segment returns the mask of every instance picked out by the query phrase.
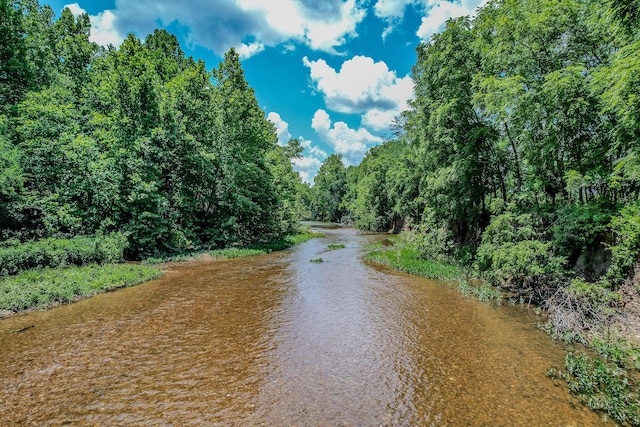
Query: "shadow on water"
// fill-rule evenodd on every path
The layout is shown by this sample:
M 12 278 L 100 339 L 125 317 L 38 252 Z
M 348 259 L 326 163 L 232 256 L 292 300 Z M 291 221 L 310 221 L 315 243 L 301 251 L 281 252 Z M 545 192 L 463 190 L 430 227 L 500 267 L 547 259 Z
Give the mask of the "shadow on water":
M 162 279 L 51 310 L 8 318 L 0 322 L 0 418 L 7 424 L 183 425 L 187 424 L 230 425 L 605 425 L 598 416 L 573 403 L 565 387 L 556 385 L 544 375 L 549 367 L 562 365 L 563 350 L 535 327 L 536 317 L 519 307 L 495 307 L 463 298 L 451 286 L 405 275 L 362 262 L 363 247 L 383 241 L 386 236 L 360 235 L 350 228 L 322 228 L 327 237 L 314 239 L 287 251 L 249 259 L 176 264 Z M 328 250 L 328 244 L 344 245 L 344 249 Z M 32 324 L 31 328 L 19 333 L 10 332 Z M 321 256 L 323 263 L 309 262 Z

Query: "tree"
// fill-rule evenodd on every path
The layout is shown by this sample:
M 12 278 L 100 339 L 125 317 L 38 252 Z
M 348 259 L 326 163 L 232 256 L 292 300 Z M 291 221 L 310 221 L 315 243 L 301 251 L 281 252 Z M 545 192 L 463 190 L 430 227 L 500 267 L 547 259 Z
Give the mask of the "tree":
M 392 140 L 369 150 L 358 167 L 347 169 L 347 192 L 344 196 L 344 205 L 357 228 L 373 231 L 381 231 L 398 230 L 404 219 L 404 213 L 399 202 L 402 196 L 404 184 L 408 179 L 406 166 L 404 162 L 407 147 L 402 141 Z
M 430 44 L 423 44 L 418 47 L 418 60 L 413 69 L 413 77 L 415 84 L 415 97 L 406 125 L 406 135 L 416 151 L 420 183 L 420 195 L 423 205 L 433 210 L 438 220 L 445 219 L 456 232 L 457 238 L 464 242 L 468 237 L 468 230 L 485 224 L 487 215 L 486 197 L 499 191 L 505 194 L 503 177 L 500 173 L 500 155 L 495 149 L 496 132 L 494 128 L 479 115 L 472 102 L 473 94 L 473 79 L 480 66 L 480 53 L 473 49 L 474 35 L 468 17 L 448 21 L 446 29 L 440 34 L 435 35 Z
M 316 220 L 323 221 L 338 222 L 343 218 L 344 211 L 341 205 L 346 191 L 346 169 L 344 165 L 340 154 L 332 154 L 321 165 L 317 174 L 314 178 L 314 182 L 311 192 L 310 210 L 312 218 Z
M 238 53 L 232 48 L 225 55 L 224 60 L 214 72 L 215 84 L 214 96 L 215 114 L 215 137 L 217 151 L 221 157 L 221 164 L 223 176 L 221 201 L 226 221 L 221 224 L 225 240 L 246 244 L 271 238 L 278 228 L 277 199 L 275 195 L 271 173 L 266 161 L 266 155 L 275 146 L 277 138 L 273 124 L 267 120 L 264 113 L 259 107 L 253 91 L 245 80 Z
M 13 113 L 15 106 L 23 97 L 28 87 L 30 76 L 30 71 L 26 56 L 25 33 L 22 11 L 17 2 L 6 0 L 0 0 L 0 44 L 0 114 Z

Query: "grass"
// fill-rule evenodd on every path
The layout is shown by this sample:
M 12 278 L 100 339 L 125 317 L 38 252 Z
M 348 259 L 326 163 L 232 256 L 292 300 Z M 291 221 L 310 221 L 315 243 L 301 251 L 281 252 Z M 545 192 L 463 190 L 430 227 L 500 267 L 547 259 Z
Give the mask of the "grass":
M 298 234 L 286 236 L 286 237 L 263 244 L 255 245 L 244 248 L 235 247 L 218 249 L 202 252 L 196 252 L 163 257 L 148 258 L 143 260 L 143 264 L 157 264 L 167 262 L 182 262 L 195 260 L 205 254 L 217 259 L 224 259 L 243 258 L 266 254 L 287 249 L 293 246 L 316 237 L 324 237 L 324 233 L 317 233 L 305 231 Z
M 331 243 L 333 244 L 329 244 L 328 247 L 329 250 L 343 249 L 346 247 L 345 244 L 337 244 Z
M 128 264 L 109 264 L 105 265 L 92 265 L 76 267 L 25 271 L 17 275 L 0 279 L 0 310 L 15 312 L 28 309 L 41 309 L 64 303 L 69 303 L 83 297 L 124 287 L 128 287 L 145 282 L 158 277 L 163 273 L 159 269 L 147 266 Z
M 465 272 L 458 266 L 437 261 L 421 259 L 417 251 L 409 247 L 405 247 L 383 250 L 378 246 L 364 257 L 373 262 L 389 266 L 390 267 L 411 274 L 435 280 L 442 280 L 454 282 L 458 282 L 458 290 L 464 295 L 485 302 L 492 302 L 501 304 L 503 299 L 502 293 L 497 289 L 486 284 L 472 284 L 467 280 Z
M 464 276 L 462 269 L 456 266 L 440 262 L 428 260 L 420 259 L 417 251 L 407 248 L 401 249 L 375 250 L 367 254 L 365 258 L 371 261 L 388 266 L 407 273 L 431 279 L 454 281 L 462 279 Z
M 38 269 L 31 269 L 9 277 L 0 277 L 0 311 L 15 312 L 30 309 L 42 309 L 64 303 L 69 303 L 81 298 L 116 289 L 136 285 L 158 277 L 163 273 L 159 269 L 146 264 L 157 264 L 170 261 L 175 262 L 192 260 L 204 254 L 217 258 L 240 258 L 259 255 L 285 249 L 315 237 L 325 236 L 321 233 L 314 233 L 304 230 L 303 232 L 264 244 L 245 248 L 229 248 L 189 254 L 180 254 L 159 258 L 150 258 L 143 261 L 143 265 L 123 264 L 108 264 L 100 265 L 94 264 L 78 267 L 66 267 L 62 265 L 56 268 Z M 121 249 L 117 247 L 115 251 L 121 255 Z
M 316 258 L 314 259 L 310 259 L 310 262 L 313 263 L 322 263 L 324 262 L 322 258 Z
M 494 302 L 498 304 L 502 304 L 503 297 L 502 293 L 498 289 L 483 283 L 477 285 L 473 285 L 465 278 L 459 280 L 458 290 L 462 294 L 483 302 Z
M 593 357 L 588 356 L 582 351 L 568 352 L 565 357 L 565 371 L 550 368 L 546 375 L 556 380 L 561 379 L 565 380 L 571 393 L 578 396 L 582 403 L 595 411 L 602 412 L 614 420 L 625 425 L 640 425 L 640 395 L 637 384 L 629 377 L 628 372 L 616 363 L 604 360 L 597 356 Z

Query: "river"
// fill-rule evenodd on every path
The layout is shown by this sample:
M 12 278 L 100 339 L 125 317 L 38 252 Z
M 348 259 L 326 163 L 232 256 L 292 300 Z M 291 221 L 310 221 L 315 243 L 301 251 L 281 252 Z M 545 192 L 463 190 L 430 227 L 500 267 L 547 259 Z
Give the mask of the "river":
M 451 285 L 413 277 L 362 261 L 367 246 L 383 237 L 362 235 L 350 228 L 325 229 L 326 237 L 313 239 L 287 251 L 242 260 L 216 260 L 174 264 L 162 279 L 48 310 L 10 317 L 0 321 L 0 425 L 77 425 L 364 426 L 385 425 L 428 426 L 584 426 L 605 424 L 601 416 L 587 410 L 571 397 L 565 384 L 556 384 L 544 375 L 549 368 L 563 366 L 563 348 L 536 328 L 537 317 L 525 307 L 488 305 L 461 296 Z M 345 249 L 328 250 L 330 243 L 345 244 Z M 322 257 L 322 263 L 309 262 Z

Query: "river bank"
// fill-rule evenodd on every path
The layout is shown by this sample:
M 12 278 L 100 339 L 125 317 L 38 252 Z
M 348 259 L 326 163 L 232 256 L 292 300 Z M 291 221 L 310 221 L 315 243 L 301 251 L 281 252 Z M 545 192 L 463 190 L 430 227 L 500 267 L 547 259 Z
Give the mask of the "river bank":
M 570 301 L 570 306 L 559 309 L 556 305 L 547 303 L 536 309 L 539 314 L 538 327 L 557 340 L 565 341 L 566 347 L 564 367 L 549 367 L 548 376 L 555 381 L 564 381 L 572 393 L 586 406 L 626 425 L 640 425 L 640 298 L 637 293 L 640 280 L 640 270 L 632 279 L 627 280 L 618 293 L 608 297 L 620 300 L 616 311 L 606 311 L 602 306 L 606 300 L 602 295 L 584 295 L 593 289 L 587 286 L 576 298 L 597 297 L 586 310 L 606 314 L 606 318 L 590 319 L 594 324 L 597 320 L 604 323 L 592 326 L 590 330 L 578 329 L 578 325 L 585 327 L 583 318 L 596 315 L 588 312 L 572 312 L 585 307 L 584 302 Z M 401 243 L 397 248 L 385 249 L 377 248 L 366 255 L 365 259 L 414 275 L 453 282 L 461 293 L 482 301 L 500 303 L 506 298 L 513 304 L 526 302 L 513 296 L 509 298 L 498 289 L 479 280 L 473 285 L 469 284 L 469 272 L 454 264 L 421 258 L 419 252 L 407 245 Z M 561 322 L 571 324 L 558 334 L 558 326 Z
M 558 425 L 603 426 L 614 424 L 574 403 L 566 387 L 559 387 L 544 375 L 549 366 L 563 363 L 563 348 L 535 327 L 535 314 L 525 307 L 484 304 L 462 296 L 453 287 L 362 261 L 366 250 L 387 237 L 361 234 L 349 228 L 326 229 L 326 237 L 310 240 L 289 250 L 243 259 L 214 260 L 172 264 L 170 272 L 156 280 L 49 310 L 13 317 L 0 321 L 0 419 L 11 425 L 71 424 L 130 425 L 415 425 Z M 310 262 L 322 257 L 323 263 Z
M 77 251 L 79 244 L 70 240 L 64 244 L 52 240 L 46 243 L 47 249 L 41 249 L 44 245 L 28 244 L 37 248 L 40 253 L 56 252 L 56 256 L 33 256 L 27 253 L 36 251 L 30 248 L 24 249 L 18 246 L 12 248 L 13 252 L 22 254 L 24 261 L 12 263 L 14 274 L 0 277 L 0 319 L 16 314 L 28 311 L 45 309 L 91 297 L 96 294 L 137 285 L 160 277 L 168 267 L 168 263 L 213 259 L 244 258 L 286 249 L 322 234 L 305 231 L 261 245 L 244 248 L 230 248 L 170 256 L 162 258 L 150 258 L 138 263 L 89 263 L 85 265 L 74 266 L 67 260 L 80 258 L 75 254 L 69 255 L 73 250 Z M 113 249 L 108 257 L 83 257 L 90 261 L 103 260 L 112 261 L 122 258 L 123 247 Z M 80 241 L 83 246 L 90 246 L 94 242 L 87 243 Z M 54 265 L 52 268 L 41 268 L 45 265 Z M 92 253 L 97 251 L 93 248 Z

